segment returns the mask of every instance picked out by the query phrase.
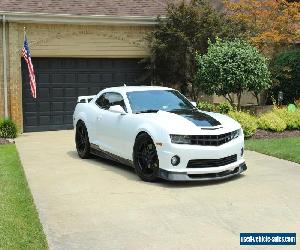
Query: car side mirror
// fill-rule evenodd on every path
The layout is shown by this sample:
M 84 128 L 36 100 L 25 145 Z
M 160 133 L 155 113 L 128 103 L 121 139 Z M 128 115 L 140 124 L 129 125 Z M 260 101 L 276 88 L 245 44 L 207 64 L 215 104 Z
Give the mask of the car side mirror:
M 197 107 L 197 103 L 193 101 L 190 103 L 195 107 Z
M 110 106 L 109 111 L 116 113 L 122 114 L 122 115 L 126 114 L 126 113 L 123 108 L 119 105 L 112 105 L 114 106 Z

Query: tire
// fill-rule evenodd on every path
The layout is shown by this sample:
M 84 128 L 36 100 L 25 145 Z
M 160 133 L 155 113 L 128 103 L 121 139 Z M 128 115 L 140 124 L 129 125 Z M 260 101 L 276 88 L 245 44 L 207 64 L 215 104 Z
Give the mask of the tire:
M 149 135 L 145 133 L 143 133 L 136 138 L 136 141 L 134 147 L 134 154 L 133 159 L 135 170 L 137 174 L 143 181 L 150 182 L 154 182 L 158 180 L 159 162 L 159 161 L 155 145 L 154 145 L 153 141 Z
M 85 125 L 84 122 L 80 121 L 79 121 L 76 126 L 75 140 L 77 152 L 80 158 L 85 159 L 90 158 L 91 154 L 90 153 L 90 144 L 87 130 Z

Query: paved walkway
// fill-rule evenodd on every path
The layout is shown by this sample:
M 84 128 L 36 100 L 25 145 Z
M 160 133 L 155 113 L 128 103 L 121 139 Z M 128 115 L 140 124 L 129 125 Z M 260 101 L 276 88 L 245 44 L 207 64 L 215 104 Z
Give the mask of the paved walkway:
M 82 160 L 78 158 L 74 145 L 73 131 L 33 133 L 24 134 L 17 139 L 17 146 L 36 205 L 51 249 L 211 249 L 239 249 L 239 232 L 296 232 L 300 237 L 300 165 L 253 152 L 246 152 L 248 170 L 244 175 L 227 181 L 205 183 L 173 183 L 163 182 L 154 184 L 142 182 L 130 168 L 97 158 L 88 160 Z

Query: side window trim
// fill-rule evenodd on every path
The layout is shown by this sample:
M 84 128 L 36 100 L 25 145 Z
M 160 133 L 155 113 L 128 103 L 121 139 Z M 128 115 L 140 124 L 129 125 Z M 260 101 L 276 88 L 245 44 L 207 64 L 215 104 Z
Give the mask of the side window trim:
M 102 93 L 95 101 L 95 103 L 100 109 L 105 110 L 107 110 L 108 112 L 109 108 L 106 109 L 106 108 L 100 106 L 97 101 L 103 96 L 111 94 L 115 94 L 119 95 L 122 99 L 124 105 L 125 106 L 121 108 L 124 108 L 125 107 L 124 111 L 127 113 L 128 113 L 127 108 L 124 97 L 119 93 L 117 92 L 104 92 L 106 93 Z

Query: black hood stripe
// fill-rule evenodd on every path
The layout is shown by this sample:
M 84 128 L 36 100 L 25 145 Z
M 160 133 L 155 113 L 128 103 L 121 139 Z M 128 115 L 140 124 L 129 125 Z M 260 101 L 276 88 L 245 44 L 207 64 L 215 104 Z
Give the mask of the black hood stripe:
M 188 110 L 177 110 L 171 111 L 171 112 L 181 116 L 188 120 L 192 122 L 197 126 L 204 127 L 212 127 L 221 125 L 221 123 L 220 122 L 209 115 L 201 112 L 195 109 L 194 110 L 190 109 Z

